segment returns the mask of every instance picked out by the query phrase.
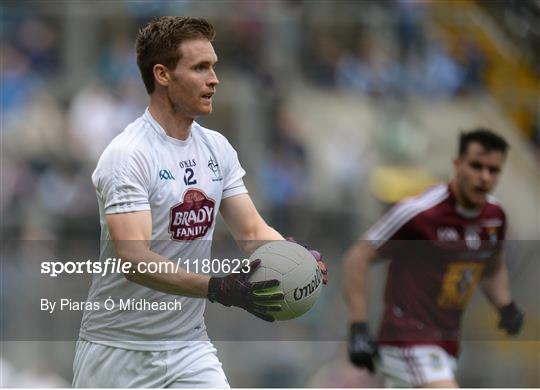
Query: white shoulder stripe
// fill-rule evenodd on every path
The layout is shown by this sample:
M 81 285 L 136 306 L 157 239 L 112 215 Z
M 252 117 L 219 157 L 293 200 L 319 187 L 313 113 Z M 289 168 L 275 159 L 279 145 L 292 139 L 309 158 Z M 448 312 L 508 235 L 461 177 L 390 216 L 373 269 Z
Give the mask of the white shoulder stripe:
M 432 207 L 446 199 L 449 195 L 447 183 L 436 186 L 417 197 L 406 200 L 397 204 L 389 211 L 374 225 L 366 232 L 365 237 L 375 248 L 379 247 L 400 229 L 404 225 L 418 214 Z

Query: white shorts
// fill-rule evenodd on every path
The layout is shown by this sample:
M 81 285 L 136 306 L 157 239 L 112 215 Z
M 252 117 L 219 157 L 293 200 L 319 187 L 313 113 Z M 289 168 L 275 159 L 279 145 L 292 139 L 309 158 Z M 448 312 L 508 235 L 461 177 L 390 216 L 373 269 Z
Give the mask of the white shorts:
M 433 345 L 427 345 L 407 347 L 397 347 L 385 345 L 380 345 L 379 350 L 380 360 L 377 367 L 379 371 L 384 377 L 384 383 L 385 387 L 418 387 L 432 382 L 444 380 L 454 380 L 457 363 L 455 358 L 447 353 L 443 348 Z
M 80 339 L 77 344 L 73 368 L 74 373 L 73 387 L 92 388 L 113 388 L 117 387 L 126 388 L 163 388 L 167 387 L 178 388 L 230 388 L 213 345 L 208 341 L 192 341 L 186 342 L 186 346 L 178 349 L 162 351 L 142 351 L 122 349 L 85 341 Z

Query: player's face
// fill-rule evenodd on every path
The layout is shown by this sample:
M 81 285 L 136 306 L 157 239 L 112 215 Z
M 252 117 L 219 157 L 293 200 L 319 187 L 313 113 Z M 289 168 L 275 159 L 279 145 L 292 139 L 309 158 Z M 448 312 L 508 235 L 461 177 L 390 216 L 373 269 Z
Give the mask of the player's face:
M 185 41 L 181 44 L 179 49 L 182 55 L 175 68 L 170 74 L 171 78 L 168 87 L 168 91 L 169 99 L 175 111 L 191 119 L 195 118 L 202 115 L 206 115 L 212 113 L 212 98 L 219 82 L 214 68 L 217 62 L 217 56 L 212 45 L 208 40 L 202 39 Z
M 498 151 L 486 151 L 482 145 L 475 142 L 469 144 L 465 154 L 454 161 L 457 196 L 458 200 L 464 207 L 471 208 L 481 207 L 486 201 L 487 194 L 491 192 L 495 187 L 501 173 L 505 158 L 502 152 Z

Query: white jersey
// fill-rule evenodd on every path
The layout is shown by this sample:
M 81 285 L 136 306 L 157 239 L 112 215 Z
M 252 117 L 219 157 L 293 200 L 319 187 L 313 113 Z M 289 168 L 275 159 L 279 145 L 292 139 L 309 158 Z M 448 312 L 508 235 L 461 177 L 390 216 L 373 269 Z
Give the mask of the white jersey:
M 164 130 L 147 111 L 117 136 L 104 151 L 92 176 L 98 199 L 101 225 L 101 239 L 100 260 L 103 264 L 107 258 L 114 258 L 115 254 L 105 216 L 110 214 L 150 210 L 152 218 L 152 250 L 176 263 L 180 259 L 210 258 L 211 241 L 221 200 L 228 197 L 247 192 L 242 179 L 245 173 L 239 163 L 236 151 L 221 134 L 205 128 L 194 122 L 188 140 L 180 140 L 167 136 Z M 182 297 L 166 294 L 128 281 L 121 272 L 94 276 L 87 301 L 97 302 L 93 310 L 85 310 L 80 331 L 80 339 L 123 348 L 141 350 L 163 350 L 177 348 L 181 341 L 207 339 L 203 316 L 205 299 Z M 135 302 L 143 300 L 150 302 L 180 302 L 181 310 L 159 310 L 147 311 L 127 310 L 119 304 L 128 300 Z M 114 302 L 114 307 L 104 305 L 109 296 Z

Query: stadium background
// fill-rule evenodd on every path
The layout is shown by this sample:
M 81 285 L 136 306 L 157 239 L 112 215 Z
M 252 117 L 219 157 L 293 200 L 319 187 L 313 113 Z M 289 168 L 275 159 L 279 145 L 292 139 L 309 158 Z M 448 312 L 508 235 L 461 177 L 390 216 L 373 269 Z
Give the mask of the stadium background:
M 3 247 L 22 252 L 31 239 L 55 242 L 59 251 L 68 240 L 97 239 L 99 232 L 97 205 L 89 177 L 104 146 L 145 108 L 147 98 L 135 63 L 133 45 L 137 28 L 155 15 L 185 15 L 206 17 L 216 25 L 219 85 L 212 115 L 200 122 L 225 134 L 238 151 L 247 174 L 246 183 L 263 216 L 280 231 L 325 250 L 332 280 L 314 310 L 293 325 L 309 341 L 217 341 L 218 352 L 233 387 L 374 386 L 378 384 L 348 364 L 342 341 L 317 339 L 321 328 L 332 327 L 345 336 L 346 318 L 341 295 L 340 261 L 347 245 L 380 216 L 389 204 L 450 176 L 458 131 L 480 125 L 494 128 L 511 142 L 510 158 L 496 195 L 506 208 L 510 221 L 509 238 L 516 256 L 508 259 L 514 296 L 527 312 L 527 324 L 518 341 L 508 341 L 496 329 L 496 314 L 478 293 L 466 313 L 464 340 L 458 378 L 467 387 L 539 387 L 540 377 L 538 262 L 539 214 L 539 82 L 540 6 L 538 1 L 209 1 L 2 1 L 1 5 L 1 176 L 0 199 Z M 66 386 L 70 382 L 74 343 L 70 341 L 26 341 L 22 332 L 19 340 L 2 341 L 1 368 L 2 386 Z M 17 300 L 6 286 L 14 276 L 27 285 L 28 295 L 40 294 L 23 256 L 10 258 L 2 257 L 2 323 L 35 321 L 32 312 L 17 316 Z M 385 264 L 381 263 L 372 268 L 370 308 L 374 329 L 380 310 Z M 216 237 L 227 234 L 222 223 Z

